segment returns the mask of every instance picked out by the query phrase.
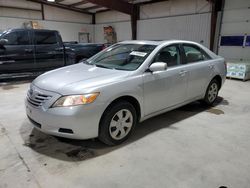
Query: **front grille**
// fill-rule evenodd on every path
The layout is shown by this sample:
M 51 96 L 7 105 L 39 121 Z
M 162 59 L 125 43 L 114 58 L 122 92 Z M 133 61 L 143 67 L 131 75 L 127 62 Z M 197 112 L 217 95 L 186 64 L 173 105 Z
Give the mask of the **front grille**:
M 40 106 L 52 97 L 52 96 L 40 93 L 37 91 L 28 91 L 27 98 L 28 102 L 32 105 L 36 107 L 39 107 Z

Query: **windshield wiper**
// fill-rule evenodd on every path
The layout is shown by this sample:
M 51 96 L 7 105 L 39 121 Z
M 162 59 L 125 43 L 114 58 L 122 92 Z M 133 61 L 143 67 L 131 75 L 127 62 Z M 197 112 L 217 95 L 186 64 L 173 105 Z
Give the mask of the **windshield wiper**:
M 97 67 L 110 69 L 112 69 L 112 68 L 102 65 L 98 64 L 93 64 Z
M 89 65 L 94 65 L 90 63 L 86 60 L 82 60 L 84 61 L 80 61 L 83 63 Z
M 127 69 L 119 68 L 117 67 L 112 69 L 119 70 L 123 70 L 127 71 Z

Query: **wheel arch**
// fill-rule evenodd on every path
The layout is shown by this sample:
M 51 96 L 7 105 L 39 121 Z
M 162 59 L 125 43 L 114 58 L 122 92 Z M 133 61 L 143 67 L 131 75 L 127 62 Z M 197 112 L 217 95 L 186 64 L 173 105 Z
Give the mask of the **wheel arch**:
M 133 105 L 134 109 L 135 108 L 137 116 L 137 121 L 140 121 L 141 117 L 141 106 L 138 99 L 136 97 L 129 95 L 126 95 L 118 97 L 117 98 L 111 101 L 105 109 L 100 119 L 99 125 L 99 127 L 106 111 L 114 105 L 114 104 L 119 102 L 120 101 L 126 101 Z M 99 129 L 100 131 L 100 128 Z
M 219 89 L 221 89 L 222 83 L 222 77 L 219 75 L 217 75 L 213 77 L 211 81 L 215 79 L 216 80 L 218 81 L 219 85 Z

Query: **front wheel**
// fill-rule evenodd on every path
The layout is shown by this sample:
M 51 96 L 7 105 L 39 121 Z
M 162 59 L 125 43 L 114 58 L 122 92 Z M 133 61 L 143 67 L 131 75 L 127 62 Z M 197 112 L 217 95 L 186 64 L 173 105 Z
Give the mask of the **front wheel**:
M 207 89 L 206 92 L 205 96 L 203 100 L 207 105 L 212 105 L 215 101 L 218 95 L 219 89 L 219 82 L 215 79 L 213 79 L 209 84 Z
M 103 142 L 108 145 L 117 145 L 121 143 L 127 139 L 131 133 L 136 124 L 137 120 L 137 116 L 136 111 L 132 104 L 129 103 L 125 101 L 119 101 L 121 102 L 116 103 L 111 106 L 104 112 L 100 125 L 99 139 Z

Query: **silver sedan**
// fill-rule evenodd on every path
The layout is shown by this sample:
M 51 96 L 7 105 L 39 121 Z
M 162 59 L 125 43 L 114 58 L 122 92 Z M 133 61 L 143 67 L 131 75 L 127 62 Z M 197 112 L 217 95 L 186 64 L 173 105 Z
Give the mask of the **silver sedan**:
M 166 41 L 126 41 L 113 45 L 89 59 L 76 64 L 51 71 L 44 74 L 35 79 L 31 84 L 27 94 L 26 103 L 26 112 L 29 119 L 37 129 L 48 134 L 75 139 L 86 139 L 98 137 L 100 140 L 109 145 L 114 145 L 119 144 L 128 138 L 137 123 L 162 113 L 179 107 L 196 100 L 202 100 L 209 105 L 213 104 L 217 97 L 219 91 L 225 80 L 226 73 L 225 62 L 224 58 L 218 56 L 203 46 L 194 42 L 173 40 Z

